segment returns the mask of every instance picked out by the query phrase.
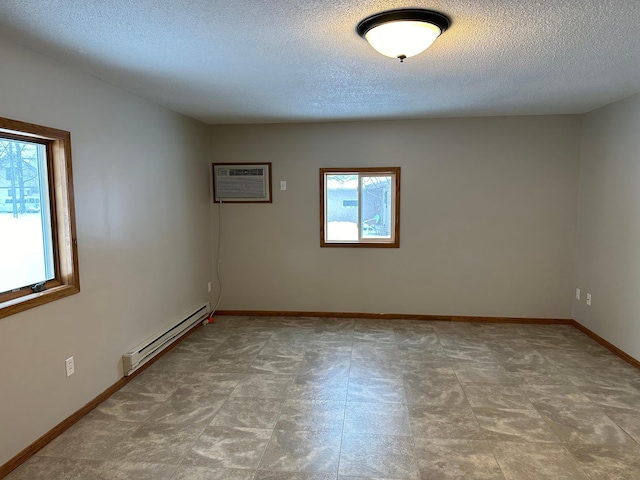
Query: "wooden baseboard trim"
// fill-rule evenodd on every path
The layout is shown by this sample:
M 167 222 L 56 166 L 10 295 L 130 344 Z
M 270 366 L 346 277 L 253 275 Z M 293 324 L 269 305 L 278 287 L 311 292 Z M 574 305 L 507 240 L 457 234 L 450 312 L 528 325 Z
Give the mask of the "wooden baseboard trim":
M 402 314 L 374 313 L 338 312 L 287 311 L 238 310 L 219 310 L 214 313 L 218 316 L 259 316 L 266 317 L 271 316 L 294 317 L 306 317 L 372 319 L 399 320 L 446 321 L 453 322 L 503 323 L 522 324 L 542 324 L 573 325 L 573 319 L 531 318 L 508 317 L 470 316 L 432 315 Z
M 42 436 L 6 463 L 0 467 L 0 478 L 3 478 L 28 460 L 45 446 L 73 425 L 111 395 L 128 383 L 128 378 L 124 377 L 118 381 L 83 407 L 75 412 Z
M 577 321 L 573 320 L 572 322 L 575 327 L 582 332 L 593 339 L 600 344 L 608 349 L 631 365 L 639 369 L 640 369 L 640 361 L 625 352 L 601 337 L 597 334 Z
M 0 468 L 0 479 L 4 478 L 10 473 L 28 460 L 45 446 L 81 419 L 114 393 L 116 392 L 149 367 L 183 340 L 202 325 L 198 323 L 173 342 L 155 357 L 130 375 L 120 379 L 91 401 L 68 417 L 4 464 Z

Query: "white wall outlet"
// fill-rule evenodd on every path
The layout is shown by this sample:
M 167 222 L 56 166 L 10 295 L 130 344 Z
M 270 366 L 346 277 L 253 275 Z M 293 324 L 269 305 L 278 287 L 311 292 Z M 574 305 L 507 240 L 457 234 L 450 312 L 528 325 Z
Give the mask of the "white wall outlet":
M 579 288 L 576 288 L 576 292 L 575 297 L 578 301 L 579 300 L 581 299 L 581 292 Z
M 74 363 L 74 357 L 72 356 L 65 360 L 66 372 L 66 376 L 68 377 L 74 374 L 75 370 Z
M 283 191 L 287 189 L 286 181 L 280 181 L 280 190 Z
M 208 282 L 207 287 L 209 293 L 211 293 L 212 289 L 212 285 L 211 282 Z
M 592 306 L 591 305 L 592 298 L 590 293 L 587 293 L 586 296 L 586 303 L 588 306 Z

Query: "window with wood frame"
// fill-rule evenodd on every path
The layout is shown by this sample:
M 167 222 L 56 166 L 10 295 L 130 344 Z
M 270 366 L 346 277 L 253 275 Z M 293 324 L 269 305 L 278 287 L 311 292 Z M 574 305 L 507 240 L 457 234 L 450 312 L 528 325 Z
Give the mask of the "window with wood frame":
M 0 118 L 0 318 L 80 292 L 73 197 L 70 132 L 4 118 Z
M 400 167 L 371 167 L 367 168 L 320 168 L 320 217 L 321 247 L 379 247 L 398 248 L 400 227 Z

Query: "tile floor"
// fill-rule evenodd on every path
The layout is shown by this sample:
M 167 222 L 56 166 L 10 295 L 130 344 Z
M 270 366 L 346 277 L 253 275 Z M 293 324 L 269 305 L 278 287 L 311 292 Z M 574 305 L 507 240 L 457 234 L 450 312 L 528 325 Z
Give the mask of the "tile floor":
M 214 324 L 199 329 L 7 478 L 11 479 L 260 480 L 469 479 L 479 480 L 640 479 L 640 373 L 573 327 L 376 320 L 220 317 Z

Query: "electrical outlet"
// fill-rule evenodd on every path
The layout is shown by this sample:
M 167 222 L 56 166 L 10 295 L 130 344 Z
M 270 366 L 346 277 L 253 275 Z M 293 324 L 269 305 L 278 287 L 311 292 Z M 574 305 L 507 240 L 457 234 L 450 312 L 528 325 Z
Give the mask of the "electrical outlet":
M 581 292 L 579 288 L 576 288 L 576 292 L 575 297 L 578 301 L 579 300 L 581 299 Z
M 212 285 L 211 282 L 208 282 L 207 287 L 209 293 L 211 293 L 212 289 Z
M 74 374 L 75 370 L 74 363 L 74 357 L 72 356 L 65 360 L 66 372 L 66 376 L 68 377 Z
M 283 191 L 287 190 L 287 188 L 286 181 L 280 181 L 280 190 Z
M 587 293 L 586 296 L 586 303 L 588 306 L 592 306 L 591 305 L 592 298 L 590 293 Z

